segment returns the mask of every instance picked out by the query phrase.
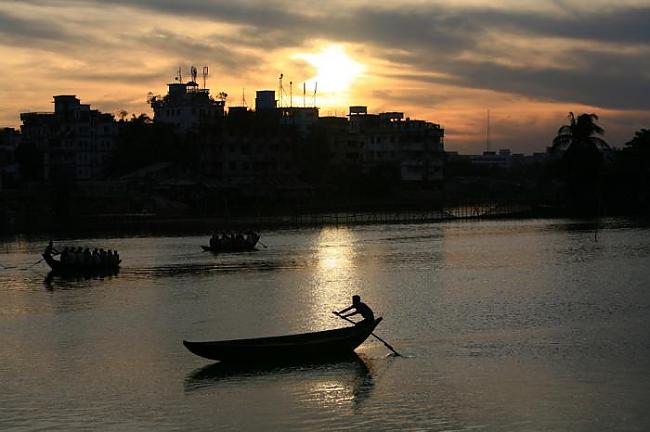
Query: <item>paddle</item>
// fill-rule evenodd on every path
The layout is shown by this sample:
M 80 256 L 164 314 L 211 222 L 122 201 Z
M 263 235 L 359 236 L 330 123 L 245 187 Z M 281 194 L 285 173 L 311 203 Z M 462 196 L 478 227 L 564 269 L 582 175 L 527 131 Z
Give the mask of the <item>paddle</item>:
M 25 270 L 29 269 L 34 266 L 38 264 L 43 261 L 43 258 L 41 258 L 41 259 L 25 268 Z
M 378 336 L 373 332 L 372 335 L 373 336 L 380 341 L 390 350 L 397 356 L 402 356 L 401 354 L 396 351 L 393 347 L 384 340 Z M 338 317 L 343 319 L 351 323 L 356 324 L 354 321 L 348 318 L 341 315 L 337 312 L 333 310 L 333 314 L 337 315 Z

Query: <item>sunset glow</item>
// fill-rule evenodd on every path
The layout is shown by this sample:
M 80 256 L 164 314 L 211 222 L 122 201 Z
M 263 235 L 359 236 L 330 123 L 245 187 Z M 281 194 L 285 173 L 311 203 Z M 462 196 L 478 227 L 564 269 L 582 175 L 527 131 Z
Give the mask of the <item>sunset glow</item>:
M 306 60 L 316 71 L 316 75 L 308 79 L 306 83 L 308 89 L 317 89 L 326 100 L 328 105 L 339 105 L 347 99 L 348 93 L 355 80 L 364 72 L 365 66 L 356 61 L 349 56 L 342 47 L 335 45 L 331 45 L 316 54 L 297 54 L 296 58 Z
M 146 102 L 146 93 L 163 94 L 180 66 L 209 66 L 208 86 L 213 94 L 222 91 L 234 96 L 228 103 L 240 104 L 242 92 L 250 104 L 255 90 L 278 89 L 277 78 L 283 72 L 288 96 L 289 80 L 293 83 L 293 103 L 311 104 L 315 83 L 319 82 L 315 101 L 323 115 L 343 114 L 348 104 L 368 106 L 370 112 L 397 111 L 444 126 L 446 149 L 477 153 L 485 148 L 485 113 L 490 108 L 495 148 L 509 148 L 518 152 L 544 151 L 569 111 L 598 113 L 610 144 L 621 147 L 639 128 L 648 127 L 650 80 L 646 72 L 650 67 L 650 32 L 646 23 L 650 8 L 642 1 L 621 1 L 614 7 L 603 1 L 530 2 L 496 1 L 487 6 L 475 1 L 450 2 L 399 1 L 379 7 L 370 2 L 309 2 L 299 9 L 287 8 L 284 1 L 227 2 L 220 0 L 183 2 L 104 0 L 77 1 L 27 0 L 19 2 L 0 0 L 0 63 L 5 77 L 0 87 L 0 126 L 19 127 L 21 111 L 49 111 L 53 94 L 76 94 L 83 101 L 104 112 L 152 113 Z

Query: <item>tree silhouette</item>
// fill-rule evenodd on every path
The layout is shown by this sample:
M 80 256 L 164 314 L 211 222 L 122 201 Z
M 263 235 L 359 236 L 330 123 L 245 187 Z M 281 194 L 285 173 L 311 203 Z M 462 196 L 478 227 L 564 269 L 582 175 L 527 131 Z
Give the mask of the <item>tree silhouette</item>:
M 129 120 L 120 120 L 118 124 L 120 133 L 112 163 L 112 174 L 120 175 L 160 162 L 177 162 L 183 159 L 183 150 L 178 139 L 174 133 L 173 126 L 169 124 L 153 123 L 152 119 L 145 114 L 136 115 L 132 114 Z
M 598 118 L 597 114 L 580 114 L 577 119 L 572 112 L 568 114 L 569 123 L 560 127 L 557 135 L 553 141 L 551 152 L 557 154 L 561 154 L 567 186 L 567 197 L 569 209 L 575 214 L 582 216 L 591 216 L 597 214 L 599 210 L 600 184 L 600 177 L 603 160 L 603 153 L 611 151 L 608 145 L 599 135 L 604 135 L 604 129 L 597 124 Z
M 621 156 L 623 167 L 627 181 L 624 187 L 629 196 L 629 201 L 632 201 L 636 207 L 635 211 L 641 211 L 647 214 L 650 212 L 650 129 L 642 129 L 635 132 L 635 136 L 625 144 L 625 148 Z
M 635 132 L 635 136 L 629 142 L 625 143 L 626 148 L 646 154 L 650 153 L 650 129 L 645 129 L 645 128 Z

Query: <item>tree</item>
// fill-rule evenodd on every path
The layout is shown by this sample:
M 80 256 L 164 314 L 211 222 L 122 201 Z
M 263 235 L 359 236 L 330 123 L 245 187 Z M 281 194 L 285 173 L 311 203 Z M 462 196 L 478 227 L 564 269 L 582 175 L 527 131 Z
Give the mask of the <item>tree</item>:
M 635 132 L 635 136 L 625 144 L 625 148 L 621 155 L 621 162 L 623 166 L 624 175 L 627 176 L 624 188 L 628 196 L 628 201 L 634 203 L 634 212 L 642 211 L 646 214 L 650 213 L 650 129 L 644 129 Z
M 592 113 L 590 114 L 584 113 L 575 118 L 573 111 L 568 114 L 569 124 L 561 126 L 558 131 L 558 135 L 553 139 L 552 152 L 565 152 L 572 148 L 576 151 L 582 149 L 593 148 L 599 151 L 609 150 L 608 144 L 596 135 L 604 135 L 604 129 L 597 124 L 598 116 Z
M 583 113 L 576 118 L 572 112 L 568 115 L 569 123 L 560 127 L 557 135 L 553 142 L 551 152 L 560 155 L 564 166 L 565 178 L 568 190 L 567 196 L 569 208 L 573 213 L 584 216 L 593 215 L 599 213 L 600 185 L 600 177 L 603 160 L 603 152 L 609 152 L 610 148 L 606 142 L 597 135 L 604 135 L 604 129 L 597 124 L 598 118 L 596 114 Z
M 123 120 L 119 121 L 120 131 L 117 146 L 112 163 L 113 174 L 120 175 L 160 162 L 178 162 L 183 160 L 184 154 L 180 141 L 175 134 L 171 124 L 156 124 L 145 114 L 136 115 L 132 114 L 130 120 Z
M 625 143 L 626 148 L 635 151 L 645 154 L 650 153 L 650 129 L 645 129 L 645 128 L 635 132 L 635 135 L 629 142 Z

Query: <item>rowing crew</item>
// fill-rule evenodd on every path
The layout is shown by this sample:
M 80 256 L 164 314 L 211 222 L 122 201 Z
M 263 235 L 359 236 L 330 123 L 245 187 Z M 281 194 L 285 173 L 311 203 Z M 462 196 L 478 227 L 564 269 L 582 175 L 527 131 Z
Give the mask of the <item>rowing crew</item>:
M 242 232 L 235 232 L 232 231 L 228 232 L 213 232 L 210 241 L 210 246 L 213 248 L 225 245 L 233 246 L 240 245 L 244 245 L 250 243 L 255 244 L 259 238 L 259 234 L 252 231 Z
M 46 248 L 43 254 L 50 255 L 60 254 L 60 260 L 62 264 L 81 266 L 117 267 L 120 262 L 120 256 L 116 250 L 107 250 L 94 248 L 92 253 L 89 248 L 76 247 L 64 247 L 62 251 L 57 251 L 53 246 L 51 241 Z

